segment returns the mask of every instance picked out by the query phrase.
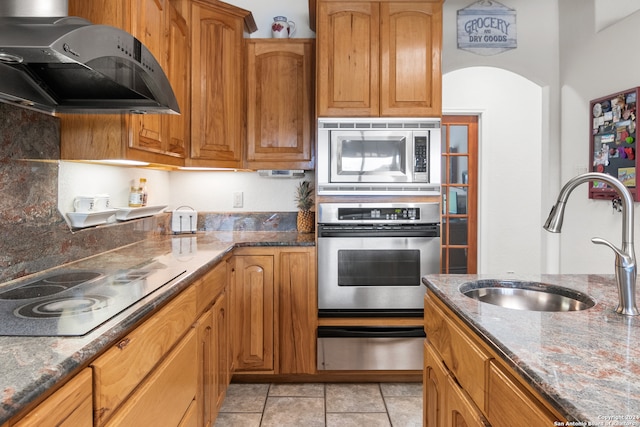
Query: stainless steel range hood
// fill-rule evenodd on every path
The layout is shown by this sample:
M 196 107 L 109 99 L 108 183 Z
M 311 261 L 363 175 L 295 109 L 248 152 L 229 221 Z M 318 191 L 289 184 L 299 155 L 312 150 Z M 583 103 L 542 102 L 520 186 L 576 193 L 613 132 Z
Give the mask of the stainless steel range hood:
M 110 26 L 96 25 L 78 17 L 6 16 L 7 10 L 12 13 L 18 9 L 6 9 L 6 4 L 24 4 L 24 0 L 3 0 L 4 6 L 0 7 L 0 102 L 6 102 L 47 113 L 152 113 L 179 114 L 179 106 L 166 76 L 157 61 L 144 45 L 129 33 Z

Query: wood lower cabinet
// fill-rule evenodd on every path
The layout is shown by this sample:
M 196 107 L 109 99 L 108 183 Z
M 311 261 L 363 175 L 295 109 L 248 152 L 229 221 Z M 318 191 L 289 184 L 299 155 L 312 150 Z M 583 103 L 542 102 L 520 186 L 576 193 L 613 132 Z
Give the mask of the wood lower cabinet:
M 191 53 L 188 0 L 141 0 L 104 2 L 96 0 L 69 0 L 69 15 L 83 17 L 94 23 L 114 26 L 131 33 L 147 47 L 162 67 L 170 82 L 181 110 L 181 115 L 134 114 L 124 115 L 83 114 L 61 115 L 61 159 L 66 160 L 89 160 L 126 159 L 178 166 L 184 165 L 190 138 Z
M 92 382 L 91 369 L 86 368 L 74 377 L 40 404 L 26 416 L 14 424 L 10 424 L 18 427 L 90 427 L 93 423 L 92 398 Z
M 425 299 L 425 364 L 423 373 L 424 395 L 424 425 L 428 427 L 451 426 L 484 426 L 503 427 L 519 425 L 551 426 L 566 420 L 552 408 L 510 368 L 506 366 L 496 354 L 443 303 L 428 290 Z
M 312 374 L 316 372 L 316 347 L 317 307 L 315 261 L 315 247 L 259 248 L 246 248 L 235 249 L 233 259 L 232 316 L 234 344 L 235 373 L 296 374 Z
M 198 375 L 198 401 L 200 405 L 198 416 L 198 426 L 209 426 L 214 422 L 224 399 L 231 376 L 232 369 L 231 360 L 231 347 L 229 338 L 230 328 L 228 305 L 227 270 L 226 262 L 222 262 L 195 283 L 197 297 L 197 312 L 201 314 L 196 323 L 198 347 L 197 355 Z
M 274 277 L 273 273 L 274 263 L 274 255 L 258 251 L 263 254 L 251 254 L 252 250 L 246 250 L 240 255 L 236 254 L 233 259 L 235 281 L 232 285 L 233 302 L 232 307 L 235 367 L 236 372 L 247 371 L 258 371 L 266 373 L 274 373 Z
M 421 116 L 440 117 L 441 111 L 442 0 L 419 1 L 359 1 L 319 0 L 317 4 L 317 113 L 319 117 L 363 116 L 368 117 L 387 116 L 414 117 Z
M 197 367 L 193 360 L 197 349 L 196 330 L 190 329 L 188 333 L 168 355 L 160 363 L 124 403 L 119 411 L 106 422 L 105 426 L 164 426 L 171 427 L 179 425 L 186 416 L 190 417 L 189 410 L 192 404 L 196 400 L 197 386 Z
M 315 131 L 313 76 L 314 76 L 314 39 L 247 39 L 245 43 L 247 54 L 246 58 L 247 66 L 246 80 L 247 94 L 247 138 L 246 167 L 253 169 L 314 169 L 313 146 Z
M 277 370 L 278 374 L 316 374 L 316 360 L 317 300 L 316 269 L 316 253 L 315 248 L 301 247 L 277 249 L 277 261 L 275 273 L 276 283 L 276 302 L 274 319 L 275 323 Z
M 191 367 L 195 367 L 196 342 L 195 335 L 187 340 L 182 338 L 195 322 L 196 298 L 195 288 L 191 287 L 176 297 L 158 312 L 104 353 L 92 363 L 94 386 L 94 411 L 95 425 L 101 425 L 113 418 L 123 409 L 124 413 L 115 419 L 120 420 L 133 416 L 129 413 L 134 407 L 136 412 L 149 412 L 148 415 L 140 414 L 135 417 L 155 417 L 151 412 L 161 411 L 164 406 L 181 410 L 180 414 L 184 413 L 196 394 L 196 371 L 191 372 Z M 152 378 L 160 384 L 167 379 L 173 381 L 174 367 L 188 363 L 184 361 L 185 354 L 190 354 L 188 365 L 179 369 L 184 371 L 184 378 L 176 383 L 177 391 L 166 394 L 170 400 L 160 399 L 154 404 L 144 396 L 147 392 L 156 393 L 156 386 L 148 383 L 144 386 L 147 377 Z M 161 360 L 173 357 L 175 365 L 160 365 Z M 178 355 L 174 349 L 179 341 L 182 342 Z M 189 399 L 187 394 L 191 393 L 191 383 L 193 379 L 193 395 Z M 160 368 L 167 373 L 155 372 Z M 133 423 L 121 425 L 146 425 Z M 179 406 L 186 402 L 184 408 Z M 138 401 L 145 402 L 138 405 Z

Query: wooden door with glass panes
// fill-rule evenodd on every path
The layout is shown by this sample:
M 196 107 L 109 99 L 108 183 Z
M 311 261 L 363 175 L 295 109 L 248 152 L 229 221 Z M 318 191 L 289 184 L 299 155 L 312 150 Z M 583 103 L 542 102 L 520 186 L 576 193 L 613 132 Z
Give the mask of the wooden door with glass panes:
M 441 248 L 442 252 L 441 273 L 458 274 L 477 274 L 477 204 L 478 182 L 477 175 L 478 153 L 478 116 L 448 116 L 444 115 L 442 119 L 442 237 Z

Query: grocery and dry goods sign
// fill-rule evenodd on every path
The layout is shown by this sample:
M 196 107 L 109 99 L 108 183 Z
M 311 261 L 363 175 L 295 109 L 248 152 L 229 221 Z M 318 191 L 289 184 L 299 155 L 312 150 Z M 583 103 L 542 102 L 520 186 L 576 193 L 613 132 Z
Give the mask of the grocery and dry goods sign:
M 488 0 L 481 0 L 463 9 L 457 11 L 457 32 L 458 48 L 482 55 L 494 55 L 517 47 L 516 16 L 516 11 L 494 1 Z

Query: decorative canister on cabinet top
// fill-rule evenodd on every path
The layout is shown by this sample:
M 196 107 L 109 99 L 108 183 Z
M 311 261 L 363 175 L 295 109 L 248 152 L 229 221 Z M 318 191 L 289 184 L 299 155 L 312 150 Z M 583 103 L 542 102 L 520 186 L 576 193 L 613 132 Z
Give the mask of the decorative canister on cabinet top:
M 272 38 L 287 38 L 292 37 L 296 29 L 296 24 L 292 21 L 288 21 L 285 16 L 277 16 L 273 18 L 274 20 L 271 27 L 272 31 Z

